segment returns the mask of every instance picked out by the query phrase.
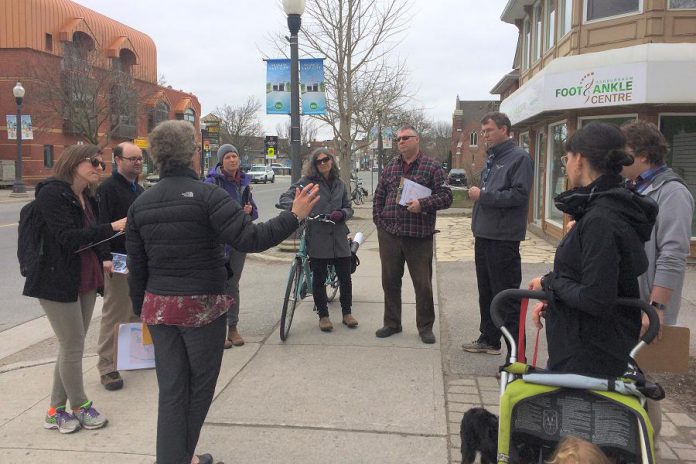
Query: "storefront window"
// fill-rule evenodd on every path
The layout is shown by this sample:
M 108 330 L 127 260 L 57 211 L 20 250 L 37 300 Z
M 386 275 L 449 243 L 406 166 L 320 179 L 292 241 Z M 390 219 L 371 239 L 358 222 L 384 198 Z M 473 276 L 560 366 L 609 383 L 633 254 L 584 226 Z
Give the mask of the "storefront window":
M 637 115 L 622 115 L 618 116 L 610 116 L 595 118 L 579 118 L 579 128 L 583 127 L 591 122 L 600 122 L 614 124 L 620 126 L 627 122 L 633 121 L 637 119 Z
M 561 162 L 561 158 L 565 153 L 565 145 L 567 138 L 567 124 L 564 122 L 549 126 L 548 157 L 548 178 L 546 202 L 546 220 L 562 227 L 563 215 L 554 205 L 553 198 L 564 191 L 566 182 L 565 171 Z
M 696 114 L 691 114 L 687 115 L 662 115 L 660 118 L 660 130 L 666 137 L 669 147 L 667 163 L 678 174 L 683 178 L 692 196 L 696 197 Z M 692 224 L 692 237 L 696 236 L 696 215 Z
M 535 224 L 540 224 L 543 216 L 542 205 L 542 192 L 544 192 L 544 172 L 542 168 L 542 161 L 544 153 L 546 153 L 546 139 L 545 134 L 541 131 L 537 132 L 536 141 L 534 152 L 534 191 L 533 216 Z
M 672 9 L 696 9 L 696 0 L 669 0 L 669 8 Z
M 640 12 L 642 4 L 642 0 L 614 0 L 610 1 L 604 0 L 586 0 L 586 20 L 589 21 L 598 20 L 621 15 Z

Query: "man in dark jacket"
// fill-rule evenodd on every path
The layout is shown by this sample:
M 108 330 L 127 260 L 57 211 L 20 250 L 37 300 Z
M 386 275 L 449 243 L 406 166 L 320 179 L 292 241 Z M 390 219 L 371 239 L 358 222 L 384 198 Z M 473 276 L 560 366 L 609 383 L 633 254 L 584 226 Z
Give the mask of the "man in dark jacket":
M 490 305 L 494 296 L 502 290 L 519 287 L 521 282 L 521 260 L 519 251 L 520 241 L 525 239 L 529 194 L 533 178 L 532 162 L 528 153 L 521 149 L 510 136 L 511 122 L 504 113 L 495 112 L 486 115 L 481 121 L 483 134 L 488 148 L 486 165 L 481 175 L 480 187 L 470 187 L 468 196 L 475 201 L 472 217 L 472 229 L 475 240 L 475 261 L 479 294 L 480 318 L 480 335 L 478 339 L 462 346 L 465 351 L 477 353 L 500 354 L 502 332 L 494 326 L 490 313 Z M 505 309 L 505 325 L 515 336 L 518 330 L 519 305 L 511 302 Z
M 106 390 L 117 390 L 122 388 L 123 380 L 115 366 L 114 339 L 115 333 L 114 328 L 117 324 L 139 321 L 133 312 L 126 274 L 114 270 L 114 264 L 111 259 L 103 262 L 104 274 L 104 298 L 98 345 L 98 370 L 102 384 Z M 97 200 L 99 204 L 99 223 L 109 223 L 127 216 L 128 210 L 133 201 L 143 192 L 143 187 L 138 184 L 137 180 L 142 171 L 143 155 L 139 147 L 129 142 L 124 142 L 114 147 L 113 154 L 117 169 L 113 171 L 112 176 L 103 182 L 97 189 Z M 103 246 L 105 252 L 120 255 L 124 258 L 126 254 L 125 237 L 121 236 L 107 242 Z

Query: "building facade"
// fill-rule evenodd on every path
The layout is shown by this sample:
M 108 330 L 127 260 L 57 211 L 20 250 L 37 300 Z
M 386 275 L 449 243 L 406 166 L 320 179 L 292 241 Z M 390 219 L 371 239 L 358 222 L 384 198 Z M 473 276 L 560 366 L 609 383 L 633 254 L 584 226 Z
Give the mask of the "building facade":
M 684 178 L 692 194 L 696 194 L 696 61 L 696 0 L 509 0 L 501 16 L 502 21 L 518 26 L 519 34 L 513 72 L 500 82 L 492 92 L 501 95 L 501 110 L 510 116 L 518 142 L 534 157 L 535 175 L 530 207 L 530 224 L 549 236 L 560 239 L 565 218 L 554 206 L 552 198 L 567 188 L 561 162 L 567 137 L 592 120 L 621 124 L 629 120 L 642 119 L 656 124 L 671 144 L 667 163 Z M 692 239 L 692 257 L 696 250 Z M 691 234 L 696 236 L 696 223 Z
M 145 172 L 155 169 L 147 151 L 147 135 L 157 123 L 169 119 L 189 120 L 196 128 L 196 135 L 200 138 L 200 105 L 195 95 L 158 84 L 155 43 L 147 35 L 69 0 L 3 0 L 0 4 L 0 63 L 0 115 L 16 114 L 16 104 L 11 89 L 20 81 L 26 90 L 21 113 L 30 116 L 33 129 L 32 139 L 22 141 L 24 183 L 31 185 L 51 175 L 54 162 L 59 158 L 64 148 L 75 143 L 94 143 L 103 147 L 105 159 L 110 158 L 112 147 L 121 142 L 131 140 L 145 150 Z M 16 159 L 16 140 L 10 140 L 5 117 L 0 122 L 0 159 L 5 167 Z

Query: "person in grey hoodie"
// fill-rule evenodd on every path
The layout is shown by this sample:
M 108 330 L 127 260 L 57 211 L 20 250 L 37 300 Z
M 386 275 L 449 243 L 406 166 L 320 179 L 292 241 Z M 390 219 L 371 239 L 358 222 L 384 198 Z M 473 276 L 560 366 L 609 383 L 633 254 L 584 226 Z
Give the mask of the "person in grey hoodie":
M 530 155 L 522 149 L 510 138 L 511 122 L 504 113 L 496 112 L 485 115 L 481 121 L 483 134 L 488 148 L 486 165 L 481 175 L 480 187 L 470 187 L 468 196 L 475 201 L 472 216 L 472 229 L 475 240 L 475 262 L 479 295 L 480 323 L 480 335 L 477 340 L 461 345 L 465 351 L 477 353 L 500 354 L 502 332 L 493 323 L 490 313 L 490 305 L 494 296 L 502 290 L 519 287 L 521 282 L 521 259 L 519 251 L 520 241 L 525 239 L 529 197 L 533 176 L 533 169 Z M 519 304 L 512 302 L 505 306 L 505 325 L 513 334 L 517 334 L 519 322 Z
M 622 129 L 627 139 L 627 152 L 634 156 L 634 164 L 624 167 L 622 174 L 627 177 L 636 191 L 656 201 L 659 207 L 659 212 L 649 240 L 645 244 L 645 251 L 648 258 L 648 270 L 639 277 L 640 297 L 656 308 L 662 324 L 675 326 L 679 314 L 682 290 L 686 268 L 686 260 L 690 253 L 690 242 L 694 204 L 694 199 L 681 178 L 670 168 L 666 166 L 667 143 L 663 135 L 655 125 L 644 121 L 637 120 L 623 125 Z M 660 433 L 661 416 L 658 402 L 650 401 L 648 411 L 656 436 Z M 647 317 L 643 317 L 643 330 L 647 330 Z

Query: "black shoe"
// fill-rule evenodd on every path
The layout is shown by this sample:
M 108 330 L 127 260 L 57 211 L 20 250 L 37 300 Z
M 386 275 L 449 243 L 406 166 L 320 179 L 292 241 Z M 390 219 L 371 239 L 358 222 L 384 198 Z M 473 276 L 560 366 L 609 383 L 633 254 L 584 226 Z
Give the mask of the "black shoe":
M 197 455 L 197 456 L 199 460 L 199 464 L 214 464 L 214 462 L 213 458 L 211 454 L 205 453 L 207 454 Z
M 420 337 L 423 343 L 428 344 L 433 344 L 436 342 L 436 338 L 432 331 L 433 330 L 424 330 L 424 331 L 420 333 Z
M 390 327 L 388 326 L 384 326 L 376 331 L 376 337 L 379 338 L 384 338 L 389 337 L 395 334 L 403 332 L 401 327 L 397 328 Z
M 105 389 L 111 391 L 120 390 L 123 386 L 123 380 L 118 371 L 114 371 L 101 376 L 100 380 Z

